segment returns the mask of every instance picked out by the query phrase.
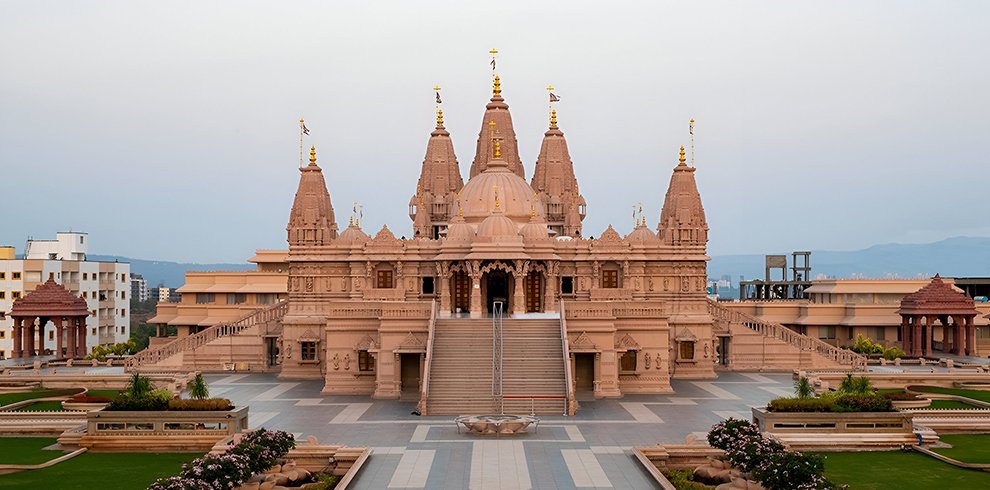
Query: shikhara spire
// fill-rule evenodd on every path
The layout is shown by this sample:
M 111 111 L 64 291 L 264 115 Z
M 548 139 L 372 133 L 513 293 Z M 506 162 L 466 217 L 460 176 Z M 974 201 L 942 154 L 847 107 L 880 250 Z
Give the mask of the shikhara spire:
M 337 226 L 330 197 L 322 171 L 317 162 L 315 146 L 310 149 L 309 164 L 300 169 L 301 176 L 291 211 L 287 231 L 290 248 L 302 246 L 315 246 L 326 245 L 337 236 Z
M 549 129 L 545 133 L 530 185 L 546 205 L 546 218 L 548 227 L 558 235 L 569 236 L 581 236 L 582 222 L 586 214 L 586 203 L 579 191 L 578 184 L 564 134 L 559 128 L 555 109 L 551 109 Z
M 492 96 L 490 101 L 486 106 L 486 111 L 484 115 L 476 149 L 475 157 L 470 170 L 470 177 L 480 174 L 487 168 L 488 164 L 494 157 L 494 150 L 495 142 L 488 133 L 491 122 L 495 122 L 498 129 L 498 144 L 500 148 L 501 158 L 507 162 L 509 170 L 521 177 L 525 178 L 525 173 L 523 165 L 519 156 L 518 145 L 509 109 L 502 95 L 501 78 L 497 73 L 493 73 L 492 90 Z M 494 66 L 494 56 L 498 50 L 491 50 L 493 68 Z
M 439 106 L 439 85 L 433 88 L 437 94 L 436 127 L 430 136 L 415 193 L 409 201 L 409 216 L 413 221 L 414 237 L 431 238 L 438 238 L 443 234 L 456 213 L 457 193 L 464 185 L 449 132 L 444 127 L 443 113 Z
M 694 177 L 695 168 L 686 164 L 685 151 L 682 145 L 679 151 L 678 164 L 673 171 L 665 198 L 658 227 L 658 236 L 666 245 L 681 246 L 705 247 L 707 243 L 707 238 L 708 227 L 704 210 Z

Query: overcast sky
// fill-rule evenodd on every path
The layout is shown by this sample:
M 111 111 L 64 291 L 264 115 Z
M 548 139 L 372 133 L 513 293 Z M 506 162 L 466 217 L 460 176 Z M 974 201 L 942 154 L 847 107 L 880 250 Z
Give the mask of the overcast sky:
M 987 206 L 990 183 L 990 3 L 978 1 L 680 2 L 490 2 L 244 1 L 177 2 L 5 0 L 0 7 L 0 244 L 16 245 L 20 254 L 26 237 L 51 238 L 59 229 L 90 232 L 91 252 L 178 261 L 244 261 L 257 248 L 285 248 L 285 225 L 298 179 L 298 118 L 304 115 L 326 176 L 339 223 L 345 226 L 354 199 L 364 203 L 364 229 L 372 234 L 385 223 L 399 236 L 412 234 L 407 211 L 434 121 L 433 85 L 443 86 L 445 120 L 466 177 L 490 91 L 489 48 L 499 48 L 499 68 L 529 181 L 546 123 L 546 85 L 553 84 L 561 100 L 557 108 L 588 210 L 584 234 L 597 236 L 611 222 L 622 234 L 632 229 L 631 206 L 641 200 L 654 227 L 680 144 L 689 145 L 688 120 L 696 117 L 696 175 L 710 225 L 710 254 L 786 252 L 797 249 L 854 249 L 885 242 L 927 242 L 958 235 L 990 236 Z

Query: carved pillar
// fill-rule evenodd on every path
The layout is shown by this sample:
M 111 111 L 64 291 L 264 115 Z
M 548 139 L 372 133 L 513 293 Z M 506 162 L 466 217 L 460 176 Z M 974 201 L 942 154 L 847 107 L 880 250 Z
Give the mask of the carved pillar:
M 67 352 L 67 357 L 72 358 L 76 358 L 77 330 L 78 317 L 68 317 L 67 340 L 68 345 Z
M 523 277 L 523 267 L 521 267 L 521 261 L 516 261 L 516 265 L 513 273 L 514 285 L 512 304 L 512 314 L 522 314 L 526 312 L 525 298 L 524 294 Z
M 902 348 L 906 353 L 910 352 L 909 343 L 908 321 L 908 317 L 902 314 L 902 321 L 899 327 L 901 343 Z
M 471 289 L 469 293 L 470 299 L 470 316 L 475 318 L 483 316 L 480 283 L 481 275 L 478 261 L 471 262 L 471 271 L 470 271 L 472 283 Z
M 14 317 L 14 324 L 12 334 L 13 347 L 12 356 L 14 358 L 18 358 L 22 357 L 22 342 L 23 336 L 22 332 L 23 324 L 23 318 L 19 317 Z
M 24 335 L 27 342 L 24 351 L 24 357 L 30 357 L 35 355 L 35 318 L 33 317 L 26 318 L 27 322 L 25 326 L 25 330 Z
M 965 331 L 966 331 L 966 344 L 965 352 L 967 356 L 971 356 L 975 355 L 975 348 L 976 344 L 975 333 L 974 317 L 969 315 L 966 319 Z
M 921 338 L 922 330 L 921 322 L 922 318 L 919 316 L 912 316 L 913 329 L 912 342 L 912 357 L 922 357 L 922 342 Z
M 54 320 L 56 332 L 56 359 L 63 359 L 63 331 L 62 318 L 57 316 Z
M 87 334 L 86 317 L 77 317 L 78 326 L 77 327 L 77 347 L 76 356 L 80 358 L 84 357 L 88 354 L 86 343 Z

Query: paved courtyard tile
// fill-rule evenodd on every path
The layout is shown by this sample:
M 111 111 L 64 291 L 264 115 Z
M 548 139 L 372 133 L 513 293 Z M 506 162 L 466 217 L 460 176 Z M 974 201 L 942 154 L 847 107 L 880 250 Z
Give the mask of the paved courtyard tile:
M 449 416 L 420 417 L 412 414 L 416 403 L 392 400 L 374 400 L 366 396 L 321 396 L 322 381 L 279 381 L 276 376 L 263 374 L 207 375 L 211 392 L 250 406 L 250 426 L 286 430 L 302 440 L 313 434 L 320 442 L 372 447 L 373 453 L 352 487 L 356 489 L 415 488 L 444 489 L 553 489 L 602 488 L 635 489 L 654 488 L 654 484 L 632 456 L 632 446 L 682 442 L 690 435 L 702 437 L 712 425 L 727 416 L 748 417 L 750 408 L 792 391 L 791 373 L 722 373 L 717 380 L 673 380 L 674 393 L 658 395 L 629 395 L 619 399 L 583 401 L 576 417 L 543 416 L 538 429 L 515 437 L 492 438 L 459 432 Z

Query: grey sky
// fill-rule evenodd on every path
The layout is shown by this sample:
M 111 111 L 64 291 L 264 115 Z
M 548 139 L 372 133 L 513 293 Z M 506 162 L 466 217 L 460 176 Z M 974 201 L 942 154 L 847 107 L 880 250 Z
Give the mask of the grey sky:
M 796 249 L 853 249 L 884 242 L 926 242 L 957 235 L 990 236 L 986 207 L 990 145 L 990 3 L 984 2 L 552 2 L 259 2 L 9 1 L 0 2 L 0 243 L 22 247 L 27 236 L 46 238 L 65 228 L 90 232 L 91 252 L 184 261 L 243 261 L 257 248 L 285 248 L 285 224 L 298 178 L 297 118 L 305 116 L 325 172 L 339 223 L 345 225 L 354 199 L 364 203 L 364 230 L 372 234 L 386 222 L 396 235 L 411 234 L 407 210 L 433 123 L 433 85 L 443 86 L 445 120 L 466 177 L 491 86 L 487 50 L 497 46 L 505 98 L 510 105 L 528 181 L 546 125 L 546 84 L 557 87 L 559 117 L 589 209 L 584 234 L 598 236 L 610 222 L 623 234 L 631 228 L 630 206 L 641 200 L 654 227 L 679 144 L 688 145 L 687 120 L 696 117 L 698 181 L 711 229 L 710 254 L 755 253 Z

